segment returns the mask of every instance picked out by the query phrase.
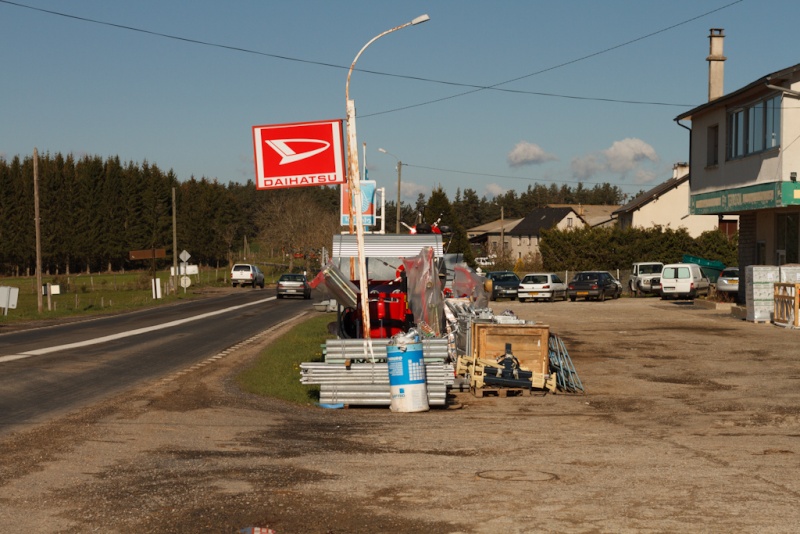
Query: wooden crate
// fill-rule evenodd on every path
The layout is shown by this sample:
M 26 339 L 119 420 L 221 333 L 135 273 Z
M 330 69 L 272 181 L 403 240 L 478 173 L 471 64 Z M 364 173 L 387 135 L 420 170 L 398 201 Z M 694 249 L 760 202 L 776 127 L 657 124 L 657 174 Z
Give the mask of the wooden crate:
M 505 353 L 506 344 L 510 342 L 513 355 L 519 360 L 520 366 L 542 375 L 549 373 L 549 358 L 548 354 L 549 326 L 538 324 L 533 325 L 497 324 L 474 323 L 471 328 L 472 334 L 471 345 L 473 353 L 473 357 L 489 359 L 495 359 Z

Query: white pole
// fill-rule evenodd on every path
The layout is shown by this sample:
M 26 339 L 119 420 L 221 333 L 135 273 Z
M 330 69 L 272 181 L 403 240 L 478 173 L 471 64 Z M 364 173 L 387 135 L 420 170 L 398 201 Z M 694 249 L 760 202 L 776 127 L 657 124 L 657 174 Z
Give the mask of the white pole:
M 357 61 L 366 48 L 381 37 L 410 25 L 415 25 L 429 20 L 428 15 L 423 15 L 409 22 L 385 31 L 374 37 L 364 45 L 355 57 L 348 72 L 345 91 L 346 95 L 346 127 L 347 131 L 348 179 L 351 193 L 350 214 L 351 225 L 355 214 L 360 296 L 362 311 L 362 330 L 364 339 L 370 339 L 370 317 L 368 303 L 368 284 L 366 272 L 364 245 L 364 234 L 362 212 L 360 208 L 361 195 L 355 118 L 356 118 L 355 102 L 350 99 L 349 92 L 350 79 Z M 354 204 L 358 204 L 360 209 L 354 209 Z

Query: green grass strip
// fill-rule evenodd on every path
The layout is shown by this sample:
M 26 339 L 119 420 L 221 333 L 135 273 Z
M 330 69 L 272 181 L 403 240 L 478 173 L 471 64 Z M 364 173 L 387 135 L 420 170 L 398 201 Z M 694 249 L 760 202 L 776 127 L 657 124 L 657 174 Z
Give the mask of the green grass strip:
M 319 402 L 319 387 L 300 384 L 300 364 L 304 362 L 323 362 L 322 346 L 326 340 L 336 338 L 328 332 L 327 324 L 336 320 L 336 313 L 313 314 L 310 319 L 298 324 L 275 341 L 259 355 L 253 366 L 240 373 L 237 377 L 237 382 L 242 390 L 251 393 L 280 399 L 299 404 L 313 404 Z

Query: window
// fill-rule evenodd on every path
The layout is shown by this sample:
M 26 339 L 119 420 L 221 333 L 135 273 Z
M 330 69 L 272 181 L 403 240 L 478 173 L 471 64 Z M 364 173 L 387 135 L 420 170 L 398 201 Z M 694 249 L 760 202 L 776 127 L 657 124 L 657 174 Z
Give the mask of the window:
M 776 218 L 777 238 L 777 249 L 784 252 L 784 263 L 797 263 L 800 259 L 799 253 L 800 251 L 800 214 L 796 213 L 787 213 L 785 214 L 778 214 Z
M 764 137 L 763 133 L 764 129 L 764 105 L 758 105 L 748 109 L 748 134 L 747 138 L 748 144 L 748 153 L 752 153 L 760 151 L 764 149 Z
M 573 227 L 573 219 L 572 217 L 568 217 L 567 220 L 567 227 L 569 228 Z
M 726 151 L 728 159 L 735 159 L 780 146 L 780 94 L 766 99 L 758 101 L 748 106 L 730 111 L 728 115 L 727 134 L 727 147 Z M 707 133 L 709 137 L 707 159 L 708 165 L 712 165 L 711 145 L 712 125 Z
M 707 133 L 707 157 L 706 166 L 713 166 L 718 165 L 719 141 L 719 125 L 716 124 L 708 128 Z
M 765 111 L 766 111 L 765 123 L 766 133 L 766 147 L 767 149 L 776 147 L 780 145 L 780 98 L 777 96 L 766 101 Z

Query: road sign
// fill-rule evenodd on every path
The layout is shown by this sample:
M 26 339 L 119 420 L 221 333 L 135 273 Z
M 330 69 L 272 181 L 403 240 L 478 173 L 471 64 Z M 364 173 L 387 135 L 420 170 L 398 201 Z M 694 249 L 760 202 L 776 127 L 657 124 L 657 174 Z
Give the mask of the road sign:
M 188 262 L 188 261 L 191 257 L 191 255 L 185 250 L 184 250 L 180 253 L 179 258 L 184 262 Z
M 256 126 L 252 126 L 256 179 L 256 189 L 270 189 L 339 184 L 345 182 L 342 124 L 343 120 L 339 119 L 327 121 Z
M 8 309 L 16 309 L 18 300 L 19 288 L 6 286 L 0 286 L 0 306 L 3 310 L 6 316 Z
M 191 286 L 191 280 L 189 276 L 182 276 L 180 279 L 180 283 L 181 287 L 185 289 Z
M 166 249 L 145 249 L 143 250 L 134 250 L 129 252 L 129 260 L 150 260 L 156 258 L 166 258 Z

